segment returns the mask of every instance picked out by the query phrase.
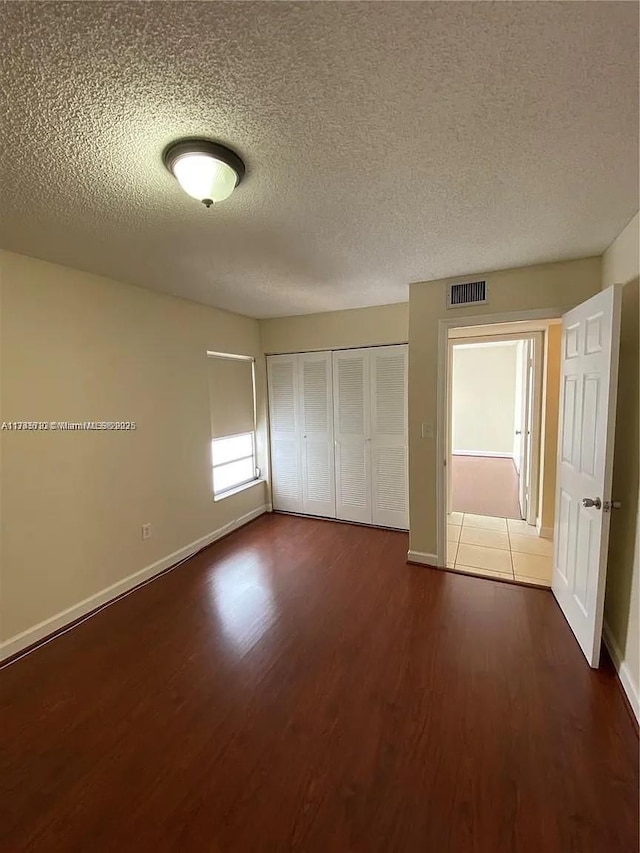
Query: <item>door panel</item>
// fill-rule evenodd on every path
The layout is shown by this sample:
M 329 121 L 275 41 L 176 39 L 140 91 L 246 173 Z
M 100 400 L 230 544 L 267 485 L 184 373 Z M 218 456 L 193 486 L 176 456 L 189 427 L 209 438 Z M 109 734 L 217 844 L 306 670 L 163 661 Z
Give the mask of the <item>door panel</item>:
M 336 516 L 340 519 L 368 523 L 372 522 L 371 499 L 370 407 L 369 351 L 364 349 L 333 352 L 334 415 Z
M 403 447 L 394 447 L 376 446 L 372 444 L 372 479 L 375 484 L 373 495 L 372 519 L 374 524 L 384 526 L 408 530 L 407 474 L 406 476 L 408 458 L 407 449 Z
M 522 373 L 521 384 L 522 396 L 521 401 L 520 434 L 519 475 L 519 502 L 521 517 L 527 520 L 529 507 L 529 501 L 531 433 L 532 399 L 532 341 L 527 339 L 522 341 L 522 360 L 521 367 Z
M 347 442 L 338 442 L 336 450 L 336 483 L 337 517 L 342 519 L 367 523 L 371 523 L 370 472 L 369 446 L 363 443 Z
M 328 517 L 335 517 L 335 486 L 333 420 L 332 360 L 330 352 L 299 354 L 298 361 L 301 388 L 302 472 L 303 512 Z
M 522 470 L 523 444 L 523 439 L 525 420 L 525 408 L 524 404 L 525 396 L 525 368 L 526 362 L 525 341 L 520 339 L 517 344 L 516 379 L 515 391 L 514 436 L 514 446 L 513 453 L 514 465 L 519 478 Z
M 372 520 L 374 524 L 404 529 L 408 529 L 407 377 L 408 369 L 407 347 L 403 345 L 370 348 L 371 370 L 371 400 L 372 508 Z
M 298 364 L 296 355 L 268 356 L 267 363 L 271 445 L 271 454 L 272 500 L 274 509 L 295 512 L 301 512 L 303 508 L 302 495 L 302 464 L 300 446 L 300 423 L 298 381 Z
M 619 343 L 621 288 L 614 285 L 566 314 L 563 320 L 563 350 L 558 455 L 554 566 L 552 589 L 590 665 L 595 667 L 599 664 L 609 532 Z M 594 501 L 594 505 L 584 505 L 584 498 Z

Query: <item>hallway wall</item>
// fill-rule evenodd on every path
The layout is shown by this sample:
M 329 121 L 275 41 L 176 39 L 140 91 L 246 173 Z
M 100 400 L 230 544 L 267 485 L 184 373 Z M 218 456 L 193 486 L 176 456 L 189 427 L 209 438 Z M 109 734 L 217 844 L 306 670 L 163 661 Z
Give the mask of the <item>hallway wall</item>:
M 452 365 L 452 452 L 509 456 L 513 455 L 516 390 L 517 343 L 463 344 L 453 346 Z

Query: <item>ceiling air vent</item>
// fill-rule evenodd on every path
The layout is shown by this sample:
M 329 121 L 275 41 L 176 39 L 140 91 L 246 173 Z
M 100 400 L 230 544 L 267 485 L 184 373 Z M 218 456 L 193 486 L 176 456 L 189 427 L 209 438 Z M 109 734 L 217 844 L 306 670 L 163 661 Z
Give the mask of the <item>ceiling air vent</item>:
M 452 308 L 461 307 L 474 304 L 483 304 L 487 303 L 487 285 L 485 280 L 479 281 L 451 284 L 448 287 L 447 308 Z

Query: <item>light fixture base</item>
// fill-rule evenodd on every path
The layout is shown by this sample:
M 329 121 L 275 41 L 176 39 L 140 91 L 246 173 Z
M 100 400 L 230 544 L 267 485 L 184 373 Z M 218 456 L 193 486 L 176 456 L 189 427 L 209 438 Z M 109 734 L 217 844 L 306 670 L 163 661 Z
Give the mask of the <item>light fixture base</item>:
M 186 154 L 202 154 L 211 156 L 225 163 L 233 169 L 237 176 L 236 185 L 237 187 L 245 176 L 246 170 L 244 162 L 234 151 L 222 144 L 205 138 L 185 138 L 172 143 L 166 147 L 162 156 L 163 162 L 167 169 L 174 175 L 173 166 L 178 158 Z

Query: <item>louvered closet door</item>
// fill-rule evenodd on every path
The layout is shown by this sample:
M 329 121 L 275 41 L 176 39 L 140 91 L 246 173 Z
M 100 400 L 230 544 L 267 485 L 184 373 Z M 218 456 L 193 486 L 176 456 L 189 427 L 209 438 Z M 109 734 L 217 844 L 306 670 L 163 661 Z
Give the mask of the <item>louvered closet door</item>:
M 335 463 L 336 515 L 338 519 L 368 523 L 372 522 L 371 501 L 370 427 L 370 396 L 369 351 L 365 349 L 333 352 Z
M 408 529 L 408 455 L 407 398 L 408 357 L 406 345 L 370 348 L 371 368 L 371 418 L 372 518 L 373 524 L 404 529 Z
M 303 353 L 298 356 L 298 367 L 300 386 L 302 440 L 301 444 L 303 508 L 304 513 L 336 518 L 333 419 L 332 352 L 315 353 Z
M 298 355 L 269 356 L 267 362 L 271 444 L 272 501 L 274 509 L 293 512 L 303 511 L 302 485 L 301 433 L 300 429 Z

